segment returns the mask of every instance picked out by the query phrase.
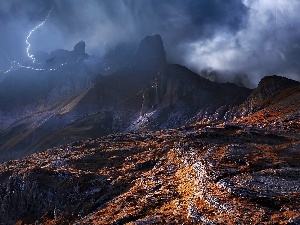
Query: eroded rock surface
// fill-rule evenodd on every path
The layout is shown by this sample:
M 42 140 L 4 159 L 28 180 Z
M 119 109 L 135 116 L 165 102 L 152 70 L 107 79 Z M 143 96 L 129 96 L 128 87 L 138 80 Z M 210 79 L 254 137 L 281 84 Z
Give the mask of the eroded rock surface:
M 171 224 L 297 224 L 300 217 L 300 146 L 299 133 L 284 131 L 269 131 L 243 127 L 221 127 L 215 128 L 192 126 L 178 129 L 141 133 L 117 134 L 97 139 L 90 139 L 51 149 L 27 157 L 17 161 L 10 161 L 0 165 L 0 220 L 2 224 Z

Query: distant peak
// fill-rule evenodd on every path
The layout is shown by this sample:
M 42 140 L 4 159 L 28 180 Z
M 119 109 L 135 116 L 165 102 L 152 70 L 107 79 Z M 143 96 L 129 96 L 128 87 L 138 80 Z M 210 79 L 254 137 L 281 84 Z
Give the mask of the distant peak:
M 85 52 L 85 49 L 86 45 L 84 41 L 79 41 L 76 45 L 75 43 L 74 49 L 70 51 L 69 50 L 59 49 L 51 52 L 49 58 L 51 59 L 47 60 L 47 63 L 56 64 L 70 63 L 71 62 L 73 63 L 81 61 L 86 59 L 90 56 Z
M 158 34 L 156 34 L 154 35 L 151 36 L 151 35 L 146 36 L 142 41 L 143 42 L 144 41 L 148 41 L 146 40 L 150 41 L 154 41 L 155 40 L 161 43 L 162 45 L 163 43 L 161 36 Z
M 166 64 L 166 55 L 162 39 L 160 35 L 157 34 L 152 36 L 147 36 L 140 42 L 136 55 L 136 60 L 140 62 L 149 62 L 158 66 Z
M 263 77 L 259 83 L 258 87 L 262 86 L 266 86 L 264 85 L 270 86 L 274 86 L 274 84 L 278 85 L 279 87 L 282 86 L 286 86 L 295 85 L 299 85 L 300 83 L 294 80 L 281 76 L 275 75 L 271 75 L 273 76 L 267 76 Z
M 257 88 L 253 90 L 252 95 L 248 98 L 253 99 L 250 101 L 256 100 L 253 102 L 259 102 L 264 100 L 278 92 L 291 87 L 298 86 L 300 83 L 294 80 L 285 77 L 274 75 L 272 76 L 267 76 L 261 79 Z
M 86 45 L 84 41 L 79 41 L 74 47 L 74 53 L 78 53 L 76 54 L 81 55 L 85 54 L 85 49 Z

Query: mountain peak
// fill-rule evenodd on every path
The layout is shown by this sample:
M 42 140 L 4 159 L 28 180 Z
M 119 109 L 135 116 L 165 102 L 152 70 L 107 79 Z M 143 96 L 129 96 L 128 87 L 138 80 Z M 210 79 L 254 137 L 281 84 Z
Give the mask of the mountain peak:
M 86 54 L 85 49 L 86 45 L 84 41 L 79 41 L 74 47 L 74 48 L 73 52 L 78 55 L 84 55 Z
M 85 49 L 86 45 L 84 41 L 79 41 L 76 45 L 75 43 L 74 49 L 70 51 L 69 50 L 59 49 L 51 52 L 50 55 L 50 59 L 46 61 L 49 63 L 56 64 L 68 63 L 72 62 L 72 63 L 87 59 L 89 56 L 85 51 Z
M 281 76 L 274 75 L 272 76 L 267 76 L 261 79 L 258 86 L 254 91 L 254 92 L 252 93 L 257 95 L 259 93 L 260 98 L 264 99 L 274 94 L 279 91 L 295 86 L 298 86 L 300 83 L 294 80 L 286 78 Z
M 259 86 L 262 85 L 273 83 L 288 83 L 290 84 L 295 83 L 293 84 L 300 83 L 296 81 L 285 77 L 276 75 L 271 75 L 273 76 L 267 76 L 263 77 L 259 83 Z
M 254 89 L 251 94 L 248 98 L 245 104 L 249 106 L 245 107 L 247 108 L 248 112 L 252 113 L 257 111 L 261 109 L 261 103 L 275 94 L 286 89 L 294 87 L 300 85 L 300 82 L 280 76 L 274 75 L 272 76 L 267 76 L 261 79 L 257 88 Z
M 157 34 L 152 36 L 147 36 L 140 42 L 136 55 L 136 60 L 140 62 L 145 63 L 143 62 L 150 63 L 151 65 L 160 66 L 166 64 L 166 54 L 161 36 Z

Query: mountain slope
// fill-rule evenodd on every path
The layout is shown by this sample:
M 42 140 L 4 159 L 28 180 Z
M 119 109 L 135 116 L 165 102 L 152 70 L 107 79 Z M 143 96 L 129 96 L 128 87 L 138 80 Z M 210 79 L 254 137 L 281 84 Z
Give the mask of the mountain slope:
M 263 78 L 262 79 L 258 85 L 258 87 L 254 89 L 250 96 L 248 98 L 245 102 L 243 106 L 244 108 L 242 114 L 246 114 L 253 113 L 261 109 L 263 102 L 264 101 L 268 98 L 272 98 L 273 95 L 288 88 L 291 88 L 300 85 L 300 82 L 289 79 L 284 77 L 274 75 L 272 76 L 267 76 Z
M 26 148 L 28 144 L 41 136 L 46 132 L 51 132 L 51 129 L 60 128 L 63 124 L 67 124 L 74 119 L 72 116 L 58 124 L 53 124 L 49 130 L 45 129 L 41 132 L 35 132 L 56 115 L 66 112 L 68 106 L 70 110 L 74 105 L 92 86 L 91 81 L 94 75 L 89 70 L 83 63 L 79 62 L 71 65 L 66 65 L 62 68 L 52 71 L 28 71 L 28 69 L 19 69 L 8 76 L 0 85 L 0 141 L 1 161 L 5 158 L 4 154 L 11 158 L 16 152 L 16 157 L 19 157 L 18 150 Z
M 252 129 L 211 128 L 205 127 L 200 129 L 174 130 L 113 135 L 98 139 L 90 139 L 51 149 L 27 157 L 17 161 L 10 161 L 0 165 L 0 219 L 3 224 L 31 224 L 35 223 L 50 224 L 200 224 L 250 224 L 297 224 L 300 218 L 300 189 L 300 163 L 300 148 L 299 135 L 286 132 L 277 133 Z
M 21 101 L 18 96 L 30 88 L 32 84 L 37 85 L 36 91 L 25 98 L 34 103 L 24 102 L 14 111 L 21 110 L 21 116 L 3 131 L 0 139 L 2 156 L 0 161 L 16 158 L 59 144 L 65 144 L 79 137 L 98 137 L 111 133 L 144 130 L 156 130 L 181 126 L 200 116 L 210 120 L 223 120 L 226 112 L 232 107 L 240 105 L 247 98 L 250 93 L 249 89 L 239 87 L 233 84 L 218 84 L 203 78 L 182 66 L 169 64 L 166 61 L 166 55 L 161 37 L 157 35 L 145 37 L 141 42 L 133 59 L 130 63 L 108 76 L 81 73 L 82 68 L 87 68 L 84 63 L 80 64 L 74 64 L 73 68 L 64 67 L 57 71 L 39 77 L 40 81 L 35 81 L 36 74 L 31 80 L 27 80 L 28 87 L 21 89 L 16 94 L 17 101 Z M 28 106 L 35 105 L 38 109 L 32 110 L 27 114 L 22 111 Z M 69 55 L 73 52 L 60 51 L 55 53 L 59 59 L 64 55 Z M 13 115 L 13 111 L 8 108 L 7 115 Z M 51 107 L 41 107 L 40 102 Z M 44 99 L 52 99 L 52 105 Z M 9 104 L 3 103 L 3 108 Z M 4 91 L 2 96 L 7 97 Z M 68 71 L 68 75 L 63 75 Z M 16 80 L 20 78 L 16 75 Z
M 300 82 L 298 85 L 293 87 L 287 88 L 276 93 L 257 103 L 256 104 L 257 110 L 253 113 L 246 116 L 240 119 L 236 120 L 237 123 L 241 123 L 250 124 L 254 126 L 267 128 L 270 129 L 287 129 L 296 132 L 300 132 L 299 128 L 300 120 Z
M 58 65 L 51 65 L 48 63 L 29 64 L 9 73 L 3 82 L 0 83 L 0 131 L 11 125 L 15 121 L 28 116 L 45 111 L 64 100 L 71 98 L 83 92 L 90 87 L 95 76 L 84 63 L 82 59 L 76 59 L 73 52 L 70 56 L 72 60 L 77 60 L 70 62 L 58 61 Z
M 246 99 L 250 92 L 249 89 L 239 87 L 232 84 L 218 84 L 203 78 L 184 67 L 179 65 L 166 65 L 155 74 L 147 77 L 151 78 L 142 90 L 136 91 L 136 94 L 126 99 L 121 103 L 116 105 L 112 110 L 107 110 L 100 113 L 82 118 L 69 125 L 50 134 L 36 146 L 32 146 L 36 151 L 45 148 L 53 147 L 58 144 L 65 144 L 76 140 L 90 137 L 95 138 L 112 133 L 121 132 L 152 130 L 156 130 L 179 127 L 191 121 L 200 110 L 208 119 L 213 116 L 215 120 L 222 120 L 225 114 L 231 107 L 240 105 Z M 52 143 L 51 140 L 57 140 Z M 144 87 L 140 84 L 139 87 Z

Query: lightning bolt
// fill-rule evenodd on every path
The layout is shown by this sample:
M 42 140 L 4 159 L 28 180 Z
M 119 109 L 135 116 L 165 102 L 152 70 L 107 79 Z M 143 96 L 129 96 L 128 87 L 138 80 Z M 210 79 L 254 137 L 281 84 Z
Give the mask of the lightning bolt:
M 2 54 L 6 56 L 6 60 L 9 61 L 10 65 L 10 68 L 6 70 L 4 70 L 0 69 L 0 73 L 1 72 L 5 74 L 9 73 L 9 72 L 13 71 L 14 68 L 19 68 L 28 69 L 36 71 L 55 71 L 67 65 L 79 63 L 81 60 L 82 59 L 75 60 L 77 61 L 70 62 L 66 62 L 59 65 L 55 67 L 49 68 L 39 68 L 28 66 L 21 65 L 20 63 L 14 60 L 11 60 L 9 56 L 6 52 L 1 49 L 0 48 L 0 52 L 2 52 Z M 35 65 L 37 65 L 36 63 Z
M 9 69 L 5 71 L 0 69 L 0 71 L 6 74 L 7 73 L 11 72 L 15 67 L 20 68 L 29 69 L 37 71 L 55 71 L 66 65 L 71 64 L 75 64 L 81 61 L 82 60 L 78 59 L 76 60 L 78 61 L 62 63 L 56 67 L 52 68 L 45 69 L 47 68 L 35 68 L 30 66 L 26 66 L 22 65 L 18 62 L 14 60 L 10 60 L 10 59 L 7 53 L 0 49 L 6 56 L 7 59 L 10 63 L 10 67 Z M 53 4 L 51 8 L 51 9 L 44 20 L 39 24 L 31 30 L 30 30 L 25 42 L 26 42 L 27 46 L 26 50 L 27 54 L 27 56 L 31 59 L 33 63 L 35 63 L 35 59 L 33 54 L 30 54 L 30 49 L 31 45 L 29 41 L 30 38 L 34 32 L 38 29 L 43 26 L 49 17 L 53 9 Z
M 12 64 L 9 69 L 5 71 L 1 70 L 0 71 L 4 73 L 4 74 L 8 73 L 12 70 L 13 66 Z
M 30 50 L 31 45 L 29 41 L 29 39 L 34 32 L 41 27 L 42 27 L 49 17 L 53 9 L 53 4 L 51 9 L 44 20 L 39 24 L 31 30 L 30 31 L 26 39 L 27 49 L 26 49 L 28 57 L 31 58 L 32 62 L 35 63 L 35 60 L 34 55 L 30 54 L 29 50 Z

